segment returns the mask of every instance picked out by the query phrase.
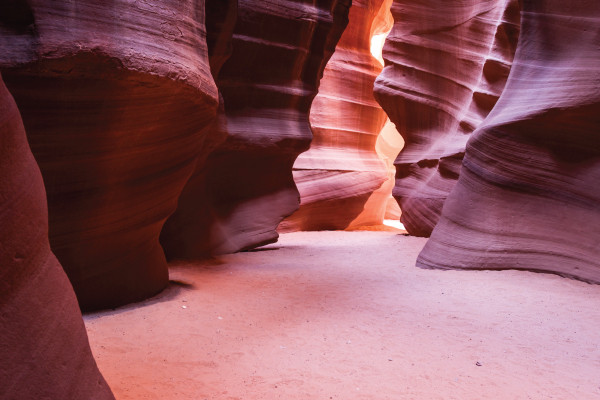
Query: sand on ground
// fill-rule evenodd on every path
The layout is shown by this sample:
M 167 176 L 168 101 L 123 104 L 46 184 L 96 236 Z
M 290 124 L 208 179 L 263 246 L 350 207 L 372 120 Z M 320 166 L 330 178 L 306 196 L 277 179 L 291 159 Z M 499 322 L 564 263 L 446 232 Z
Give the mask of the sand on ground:
M 281 235 L 280 242 L 256 251 L 227 255 L 204 262 L 171 264 L 169 288 L 154 298 L 138 304 L 84 316 L 92 348 L 100 368 L 118 400 L 137 399 L 311 399 L 461 399 L 600 399 L 600 287 L 552 275 L 513 271 L 434 271 L 415 268 L 415 259 L 426 240 L 383 231 L 379 232 L 306 232 Z

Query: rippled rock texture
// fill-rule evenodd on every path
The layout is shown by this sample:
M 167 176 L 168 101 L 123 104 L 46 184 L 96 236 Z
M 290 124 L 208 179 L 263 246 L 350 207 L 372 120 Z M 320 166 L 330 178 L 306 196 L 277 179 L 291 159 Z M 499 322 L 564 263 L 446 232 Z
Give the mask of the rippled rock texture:
M 292 175 L 292 166 L 298 154 L 307 149 L 312 137 L 308 115 L 324 69 L 348 21 L 350 0 L 293 1 L 277 0 L 239 0 L 237 10 L 237 20 L 233 33 L 231 57 L 223 64 L 216 81 L 223 100 L 223 112 L 215 130 L 226 133 L 226 139 L 209 154 L 203 167 L 197 171 L 175 216 L 167 224 L 168 230 L 160 237 L 169 258 L 192 258 L 241 250 L 276 241 L 278 223 L 298 208 L 299 196 Z
M 516 0 L 481 0 L 455 1 L 430 0 L 415 2 L 395 0 L 391 8 L 395 23 L 383 51 L 386 66 L 375 83 L 375 96 L 405 139 L 406 145 L 396 160 L 396 185 L 393 193 L 402 210 L 401 220 L 410 234 L 428 237 L 439 218 L 443 204 L 458 178 L 466 143 L 470 135 L 494 106 L 505 85 L 516 46 L 519 26 L 519 8 Z
M 524 1 L 523 5 L 521 37 L 509 79 L 503 94 L 493 111 L 474 134 L 467 147 L 462 172 L 455 189 L 446 202 L 441 219 L 418 260 L 418 266 L 434 268 L 495 269 L 519 269 L 550 272 L 600 284 L 600 49 L 600 4 L 596 1 L 563 2 L 558 0 Z
M 90 399 L 105 400 L 114 399 L 109 388 L 99 372 L 91 353 L 85 329 L 73 290 L 62 268 L 50 250 L 47 234 L 48 222 L 45 193 L 40 171 L 29 149 L 22 122 L 16 105 L 0 77 L 0 355 L 0 398 L 8 400 L 29 399 Z
M 216 118 L 204 129 L 204 145 L 196 161 L 194 171 L 180 195 L 176 211 L 166 221 L 160 235 L 160 241 L 168 258 L 202 258 L 212 254 L 213 247 L 213 236 L 221 234 L 213 231 L 213 210 L 215 206 L 211 197 L 212 190 L 207 179 L 207 159 L 214 150 L 224 143 L 227 137 L 227 119 L 225 113 L 224 100 L 219 90 L 219 105 Z M 212 77 L 217 78 L 223 65 L 232 54 L 232 37 L 238 16 L 238 0 L 210 0 L 205 2 L 206 17 L 207 44 Z
M 110 307 L 148 297 L 164 288 L 168 281 L 166 262 L 158 237 L 164 221 L 175 209 L 180 192 L 192 172 L 204 138 L 201 130 L 215 118 L 218 101 L 217 90 L 210 72 L 204 26 L 204 3 L 190 0 L 156 2 L 119 0 L 110 2 L 30 0 L 9 2 L 4 7 L 13 11 L 3 14 L 0 62 L 6 82 L 21 111 L 31 147 L 41 169 L 48 196 L 51 247 L 71 279 L 82 308 L 90 309 Z
M 349 22 L 324 73 L 320 88 L 310 111 L 310 122 L 314 137 L 309 150 L 299 156 L 294 165 L 294 175 L 301 197 L 301 208 L 281 224 L 280 231 L 303 230 L 344 229 L 362 212 L 367 200 L 387 179 L 386 167 L 375 151 L 376 140 L 388 117 L 373 97 L 372 90 L 376 76 L 381 72 L 382 66 L 370 52 L 372 34 L 385 30 L 385 18 L 375 19 L 380 14 L 388 13 L 392 1 L 374 0 L 354 0 L 350 9 Z
M 393 123 L 388 119 L 378 136 L 375 146 L 376 153 L 385 164 L 386 167 L 387 177 L 383 184 L 376 190 L 371 195 L 365 204 L 363 210 L 351 223 L 347 229 L 352 230 L 359 229 L 361 230 L 367 227 L 381 225 L 385 219 L 399 221 L 401 215 L 401 211 L 397 202 L 392 196 L 392 192 L 395 184 L 395 169 L 394 162 L 399 152 L 403 148 L 404 142 Z

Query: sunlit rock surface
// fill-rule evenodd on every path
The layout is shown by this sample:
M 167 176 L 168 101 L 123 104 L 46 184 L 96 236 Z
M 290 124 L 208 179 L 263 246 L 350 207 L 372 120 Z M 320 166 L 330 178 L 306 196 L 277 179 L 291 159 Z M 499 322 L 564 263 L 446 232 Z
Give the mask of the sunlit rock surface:
M 5 21 L 0 38 L 0 62 L 6 82 L 20 109 L 32 150 L 41 169 L 48 196 L 51 247 L 70 278 L 83 309 L 111 307 L 147 297 L 161 290 L 168 282 L 166 263 L 158 238 L 163 222 L 175 209 L 180 192 L 193 170 L 195 161 L 202 147 L 202 130 L 216 115 L 218 95 L 209 67 L 204 26 L 204 3 L 189 0 L 155 2 L 119 0 L 110 2 L 33 0 L 8 2 L 11 13 L 1 13 Z
M 50 250 L 47 234 L 48 222 L 45 192 L 39 169 L 29 149 L 22 122 L 16 105 L 0 77 L 0 356 L 0 398 L 8 400 L 29 399 L 90 399 L 105 400 L 114 399 L 109 388 L 99 372 L 91 353 L 85 329 L 73 290 L 62 268 Z
M 387 119 L 386 115 L 374 98 L 372 92 L 374 80 L 383 67 L 373 56 L 370 51 L 372 35 L 391 28 L 391 19 L 377 18 L 381 14 L 389 14 L 391 0 L 354 0 L 350 9 L 349 22 L 326 69 L 317 95 L 310 111 L 310 122 L 314 137 L 309 150 L 299 156 L 294 165 L 294 176 L 301 198 L 301 208 L 281 224 L 279 231 L 303 230 L 344 229 L 361 213 L 368 199 L 387 179 L 386 165 L 378 156 L 375 149 L 376 140 Z
M 386 166 L 387 177 L 383 184 L 370 195 L 362 211 L 349 225 L 347 229 L 357 229 L 370 226 L 380 225 L 387 219 L 394 220 L 399 222 L 401 211 L 397 202 L 391 195 L 395 182 L 395 170 L 394 161 L 405 143 L 392 122 L 388 119 L 378 136 L 375 146 L 376 153 Z
M 418 266 L 433 268 L 490 269 L 519 269 L 550 272 L 600 284 L 600 3 L 593 1 L 566 2 L 555 0 L 523 1 L 521 37 L 509 80 L 502 96 L 493 111 L 474 134 L 467 148 L 462 172 L 455 189 L 446 202 L 441 219 L 418 260 Z
M 231 55 L 222 67 L 216 80 L 223 99 L 224 114 L 216 130 L 227 132 L 226 140 L 209 155 L 193 186 L 188 185 L 190 195 L 186 201 L 186 207 L 178 209 L 179 219 L 173 223 L 184 227 L 185 234 L 177 234 L 177 229 L 171 229 L 169 236 L 163 235 L 167 256 L 171 258 L 190 258 L 242 250 L 275 241 L 278 237 L 276 229 L 281 220 L 296 210 L 299 204 L 299 197 L 292 175 L 292 166 L 298 154 L 308 148 L 312 135 L 310 129 L 308 115 L 324 69 L 348 21 L 349 0 L 306 1 L 239 0 L 237 11 L 237 20 L 233 34 Z
M 387 65 L 375 83 L 375 95 L 407 143 L 396 160 L 396 185 L 393 193 L 402 210 L 401 220 L 412 235 L 428 236 L 438 220 L 444 202 L 458 177 L 466 143 L 470 135 L 492 108 L 502 91 L 508 75 L 518 36 L 519 11 L 517 0 L 457 1 L 430 0 L 415 2 L 395 0 L 392 8 L 395 24 L 386 42 L 383 53 Z

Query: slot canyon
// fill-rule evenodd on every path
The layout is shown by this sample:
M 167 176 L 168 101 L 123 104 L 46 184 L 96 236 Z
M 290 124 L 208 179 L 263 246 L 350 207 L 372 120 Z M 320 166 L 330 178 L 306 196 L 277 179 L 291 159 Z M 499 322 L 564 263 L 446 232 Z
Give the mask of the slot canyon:
M 275 399 L 600 399 L 600 39 L 600 1 L 588 0 L 170 0 L 4 0 L 0 5 L 0 400 Z

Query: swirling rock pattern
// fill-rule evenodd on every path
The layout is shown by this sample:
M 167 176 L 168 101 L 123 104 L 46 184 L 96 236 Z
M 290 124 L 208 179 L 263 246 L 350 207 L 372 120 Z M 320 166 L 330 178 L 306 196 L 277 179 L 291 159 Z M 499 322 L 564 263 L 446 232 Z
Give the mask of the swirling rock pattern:
M 224 114 L 216 129 L 227 133 L 227 139 L 208 155 L 206 162 L 187 189 L 186 202 L 180 202 L 178 216 L 169 222 L 169 233 L 161 236 L 168 258 L 192 258 L 241 250 L 276 241 L 278 235 L 275 229 L 281 220 L 297 209 L 299 202 L 298 193 L 292 177 L 292 166 L 298 154 L 308 148 L 311 138 L 308 114 L 326 64 L 347 23 L 350 0 L 267 0 L 239 0 L 237 11 L 237 20 L 233 34 L 233 52 L 221 69 L 216 81 L 223 98 Z
M 27 399 L 81 399 L 114 400 L 113 395 L 98 370 L 90 349 L 85 329 L 73 290 L 62 268 L 50 250 L 47 234 L 48 223 L 45 194 L 41 174 L 29 149 L 22 122 L 16 105 L 0 77 L 0 355 L 0 398 L 8 400 Z
M 213 122 L 204 129 L 205 140 L 204 145 L 196 163 L 194 172 L 186 184 L 178 200 L 178 205 L 175 213 L 168 218 L 160 235 L 160 242 L 168 258 L 201 258 L 210 255 L 212 251 L 212 238 L 215 234 L 211 227 L 215 217 L 211 210 L 214 206 L 211 197 L 211 189 L 208 185 L 206 160 L 213 151 L 223 144 L 227 137 L 227 121 L 222 94 L 219 91 L 219 105 L 217 116 Z M 232 53 L 232 37 L 238 15 L 238 0 L 211 0 L 205 2 L 207 39 L 210 66 L 213 77 L 217 78 L 221 68 Z
M 375 96 L 407 143 L 396 160 L 396 184 L 393 194 L 402 209 L 402 221 L 409 233 L 420 236 L 429 236 L 439 217 L 444 202 L 458 177 L 467 139 L 493 107 L 502 91 L 508 75 L 518 36 L 519 8 L 516 0 L 472 0 L 457 2 L 434 0 L 415 2 L 395 0 L 392 8 L 395 24 L 386 42 L 383 53 L 387 65 L 375 82 Z
M 349 23 L 341 38 L 331 59 L 326 67 L 319 91 L 310 111 L 310 122 L 314 137 L 310 149 L 299 156 L 294 165 L 294 177 L 301 196 L 301 208 L 281 224 L 279 231 L 304 230 L 345 229 L 363 210 L 366 202 L 374 191 L 387 180 L 387 168 L 375 151 L 376 140 L 387 119 L 386 115 L 374 98 L 372 92 L 373 84 L 382 67 L 370 52 L 372 34 L 378 27 L 372 26 L 380 11 L 389 10 L 391 1 L 375 0 L 354 0 L 349 15 Z
M 495 108 L 474 134 L 467 147 L 462 172 L 455 189 L 446 202 L 441 219 L 418 259 L 418 266 L 432 268 L 495 269 L 519 269 L 550 272 L 600 284 L 600 58 L 600 3 L 593 1 L 564 2 L 556 0 L 525 1 L 523 5 L 521 38 L 507 85 Z
M 163 289 L 168 281 L 166 261 L 158 240 L 160 230 L 166 218 L 175 210 L 178 196 L 191 173 L 202 145 L 202 130 L 215 118 L 218 99 L 217 90 L 210 73 L 204 27 L 204 3 L 190 0 L 157 2 L 120 0 L 102 3 L 91 1 L 30 0 L 22 3 L 18 16 L 7 17 L 1 41 L 0 65 L 4 67 L 5 80 L 21 111 L 32 150 L 40 166 L 48 195 L 51 246 L 69 276 L 83 309 L 112 307 L 147 297 Z
M 393 163 L 399 152 L 403 147 L 404 141 L 389 118 L 377 138 L 375 149 L 378 156 L 382 159 L 385 164 L 387 173 L 387 178 L 380 188 L 373 192 L 365 204 L 363 211 L 351 222 L 347 229 L 351 230 L 380 225 L 387 219 L 399 221 L 401 215 L 401 211 L 397 202 L 392 196 L 392 192 L 395 184 L 395 167 Z

